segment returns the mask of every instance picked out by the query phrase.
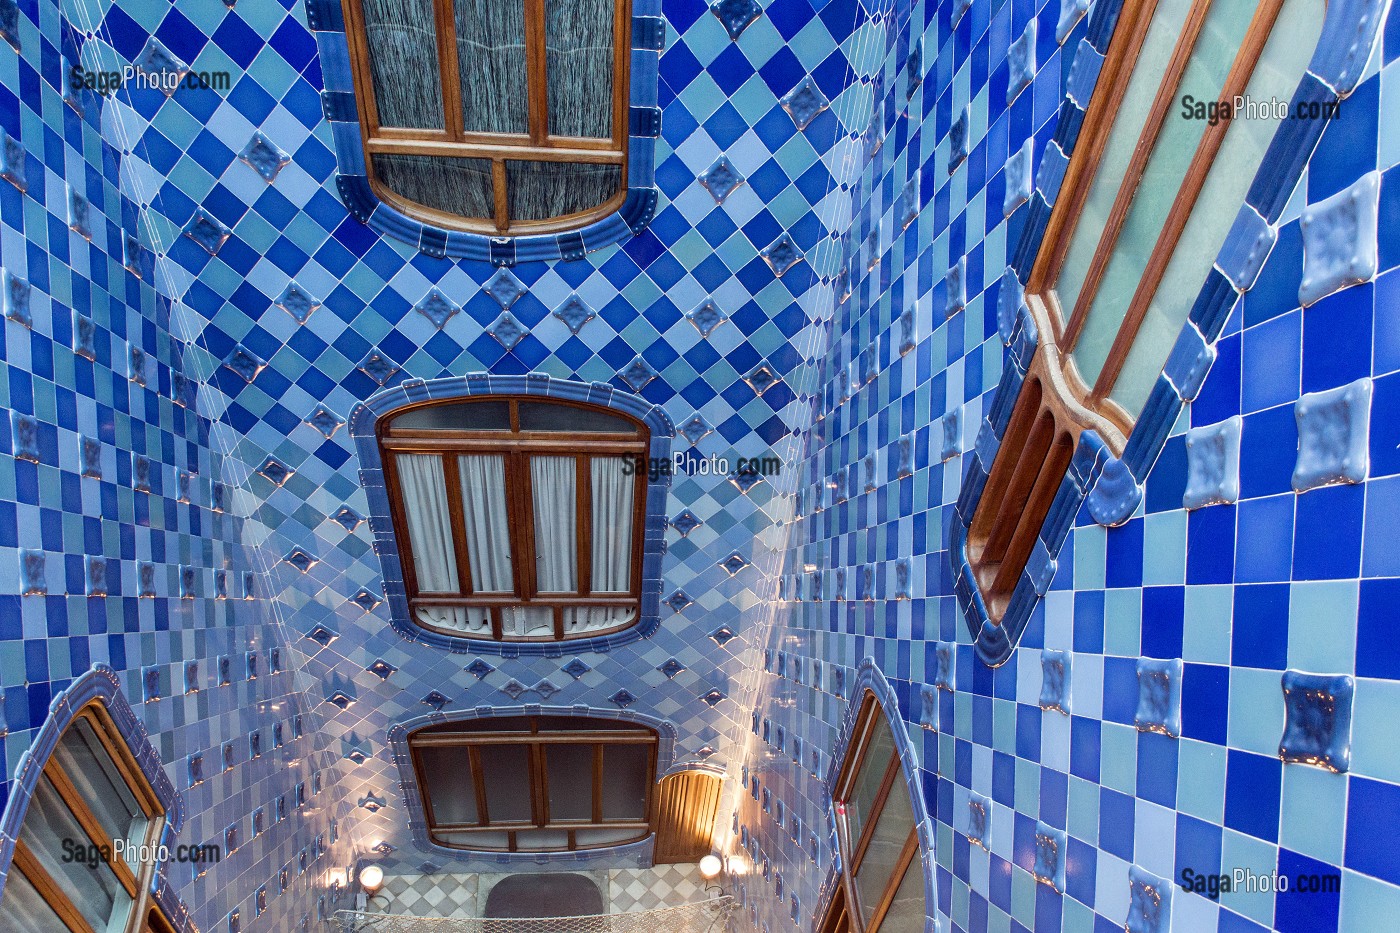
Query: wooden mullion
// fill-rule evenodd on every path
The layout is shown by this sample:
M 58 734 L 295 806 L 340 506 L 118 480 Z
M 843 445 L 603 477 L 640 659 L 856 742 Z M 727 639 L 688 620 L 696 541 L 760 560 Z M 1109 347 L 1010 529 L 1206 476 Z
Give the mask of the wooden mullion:
M 509 213 L 506 168 L 504 158 L 493 158 L 492 164 L 493 199 L 494 203 L 494 221 L 499 231 L 505 231 L 509 225 Z
M 434 0 L 436 34 L 439 56 L 440 78 L 443 101 L 444 129 L 451 139 L 461 139 L 463 131 L 463 117 L 461 97 L 461 85 L 456 38 L 453 0 Z
M 21 838 L 15 844 L 12 863 L 30 882 L 43 899 L 54 911 L 70 933 L 96 933 L 71 900 Z
M 490 826 L 489 812 L 485 790 L 484 772 L 482 768 L 479 749 L 474 746 L 468 749 L 468 754 L 472 775 L 477 808 L 478 821 L 481 826 L 485 827 Z
M 98 847 L 98 851 L 106 854 L 105 862 L 111 869 L 130 897 L 137 899 L 139 890 L 136 878 L 125 862 L 117 858 L 113 851 L 113 839 L 108 838 L 97 818 L 57 761 L 51 758 L 43 772 L 81 827 L 91 843 Z
M 508 408 L 510 423 L 510 431 L 514 434 L 521 434 L 519 411 L 519 399 L 513 398 L 509 400 Z
M 1188 221 L 1232 121 L 1223 120 L 1206 128 L 1175 200 L 1169 212 L 1106 360 L 1091 393 L 1091 401 L 1098 402 L 1106 397 L 1117 379 Z M 1281 9 L 1283 0 L 1265 0 L 1257 8 L 1221 91 L 1220 100 L 1229 101 L 1244 92 Z
M 858 870 L 873 838 L 875 829 L 890 794 L 900 774 L 902 764 L 896 752 L 888 764 L 880 786 L 868 814 L 862 814 L 863 824 L 861 830 L 861 837 L 856 844 L 852 854 L 851 869 L 852 873 Z
M 512 554 L 517 555 L 515 579 L 515 595 L 527 603 L 537 594 L 533 510 L 533 489 L 527 455 L 512 452 L 507 458 L 507 466 L 514 478 L 511 486 L 515 494 L 510 497 L 510 504 L 514 507 L 509 510 Z
M 1101 69 L 1083 121 L 1088 134 L 1081 134 L 1076 143 L 1042 242 L 1047 245 L 1039 253 L 1028 284 L 1028 291 L 1038 293 L 1046 290 L 1058 275 L 1111 130 L 1113 116 L 1120 112 L 1132 71 L 1156 8 L 1156 0 L 1138 4 L 1125 4 L 1105 61 Z
M 629 81 L 631 51 L 630 30 L 631 15 L 630 0 L 618 0 L 615 4 L 614 33 L 614 48 L 613 123 L 612 140 L 620 151 L 625 151 L 627 144 L 630 79 Z
M 548 108 L 545 0 L 524 0 L 527 84 L 530 140 L 535 145 L 543 144 L 548 136 Z
M 449 513 L 452 529 L 457 571 L 459 579 L 458 590 L 461 594 L 469 595 L 473 593 L 470 558 L 468 549 L 460 470 L 458 456 L 449 453 L 442 456 Z
M 555 639 L 561 641 L 565 639 L 565 634 L 563 617 L 564 608 L 556 605 L 552 609 L 552 622 L 554 635 Z
M 991 464 L 986 466 L 990 474 L 973 518 L 970 536 L 977 545 L 979 563 L 988 549 L 985 544 L 996 530 L 994 517 L 1015 478 L 1016 467 L 1040 412 L 1044 389 L 1043 384 L 1033 378 L 1026 378 L 1002 438 L 998 453 Z
M 878 933 L 884 919 L 890 908 L 907 871 L 911 869 L 912 862 L 918 850 L 917 828 L 912 828 L 889 879 L 865 929 L 867 933 Z
M 1072 349 L 1084 327 L 1094 298 L 1114 252 L 1114 246 L 1122 230 L 1163 126 L 1174 105 L 1177 91 L 1184 76 L 1211 4 L 1211 0 L 1194 0 L 1150 109 L 1119 187 L 1060 344 L 1065 351 Z M 1086 180 L 1086 187 L 1092 186 L 1093 178 Z

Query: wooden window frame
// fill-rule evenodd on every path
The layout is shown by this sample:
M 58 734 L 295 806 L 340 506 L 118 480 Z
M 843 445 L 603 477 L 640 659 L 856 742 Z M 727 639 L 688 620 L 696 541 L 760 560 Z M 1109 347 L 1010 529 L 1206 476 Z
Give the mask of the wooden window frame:
M 892 728 L 876 695 L 868 689 L 863 696 L 845 761 L 834 785 L 832 796 L 838 844 L 843 866 L 840 878 L 818 929 L 822 933 L 878 933 L 901 883 L 919 856 L 918 823 L 913 824 L 867 925 L 862 919 L 861 900 L 856 880 L 877 824 L 892 793 L 909 791 L 897 745 L 893 747 L 870 812 L 863 814 L 859 837 L 852 839 L 847 808 L 858 779 L 862 774 L 873 739 L 879 730 Z
M 627 181 L 631 40 L 631 0 L 614 0 L 613 108 L 611 134 L 608 138 L 556 136 L 549 133 L 545 9 L 546 0 L 524 0 L 526 60 L 525 80 L 529 118 L 529 134 L 502 134 L 464 131 L 453 0 L 432 0 L 437 39 L 443 112 L 443 129 L 387 127 L 380 124 L 361 0 L 342 0 L 363 145 L 366 176 L 375 195 L 408 215 L 438 227 L 494 236 L 553 233 L 576 229 L 618 209 L 627 196 Z M 468 218 L 413 202 L 389 188 L 375 174 L 373 156 L 377 154 L 433 156 L 484 159 L 492 163 L 494 218 Z M 527 221 L 510 219 L 505 161 L 559 162 L 619 165 L 621 181 L 617 192 L 597 207 L 561 217 Z
M 487 395 L 441 399 L 397 409 L 380 419 L 378 431 L 383 471 L 412 621 L 421 628 L 459 637 L 483 639 L 479 636 L 424 625 L 415 610 L 432 605 L 490 609 L 492 642 L 549 642 L 593 638 L 620 631 L 640 623 L 643 549 L 648 471 L 636 470 L 632 519 L 630 589 L 627 593 L 591 594 L 592 510 L 588 462 L 594 456 L 625 456 L 644 463 L 649 451 L 649 431 L 642 422 L 612 408 L 530 395 Z M 504 458 L 514 589 L 510 594 L 473 595 L 456 457 L 463 454 L 501 454 Z M 421 592 L 419 588 L 395 454 L 442 454 L 458 565 L 459 595 Z M 566 455 L 576 457 L 576 519 L 578 594 L 539 594 L 535 580 L 534 508 L 528 458 L 532 455 Z M 436 405 L 470 404 L 478 402 L 505 402 L 509 404 L 510 430 L 418 430 L 393 427 L 393 420 L 409 411 Z M 518 406 L 523 403 L 573 407 L 603 413 L 632 423 L 635 433 L 522 431 Z M 503 608 L 547 607 L 553 609 L 554 633 L 547 637 L 507 637 L 502 628 Z M 613 627 L 570 634 L 564 631 L 563 614 L 567 608 L 629 607 L 634 610 L 631 620 Z
M 415 776 L 421 795 L 428 838 L 437 846 L 468 851 L 539 853 L 607 848 L 635 843 L 646 838 L 654 829 L 657 808 L 656 775 L 659 745 L 659 733 L 647 727 L 627 722 L 625 729 L 586 729 L 597 717 L 581 717 L 579 730 L 540 729 L 539 716 L 528 715 L 530 731 L 490 731 L 491 719 L 466 720 L 453 723 L 454 731 L 428 732 L 440 726 L 425 727 L 407 735 L 407 743 Z M 478 752 L 469 750 L 478 819 L 477 823 L 439 824 L 435 817 L 430 788 L 418 750 L 427 747 L 523 746 L 528 749 L 527 772 L 530 785 L 531 821 L 492 822 L 483 782 L 477 779 L 482 773 Z M 547 750 L 548 745 L 585 744 L 594 746 L 592 777 L 592 819 L 585 821 L 550 820 Z M 605 748 L 618 745 L 644 745 L 649 749 L 645 769 L 646 797 L 642 820 L 605 820 L 602 815 L 602 795 L 605 778 Z M 517 831 L 549 830 L 567 833 L 567 845 L 564 849 L 519 848 Z M 507 848 L 469 846 L 441 841 L 436 834 L 441 833 L 506 833 Z M 577 830 L 633 830 L 635 835 L 621 841 L 581 846 L 576 839 Z
M 1206 126 L 1132 296 L 1100 374 L 1091 386 L 1080 376 L 1072 355 L 1164 124 L 1171 114 L 1189 59 L 1213 0 L 1193 0 L 1123 177 L 1073 309 L 1062 309 L 1055 287 L 1156 10 L 1156 1 L 1125 3 L 1071 157 L 1026 288 L 1026 304 L 1040 338 L 969 528 L 966 554 L 991 622 L 1000 625 L 1082 433 L 1094 429 L 1115 457 L 1122 455 L 1136 418 L 1110 397 L 1232 121 L 1224 120 Z M 1219 99 L 1227 101 L 1244 92 L 1283 5 L 1283 0 L 1263 0 L 1255 11 L 1223 83 Z
M 51 753 L 38 778 L 50 782 L 91 843 L 107 856 L 105 861 L 132 902 L 123 930 L 129 933 L 144 933 L 149 930 L 170 931 L 172 927 L 150 895 L 153 879 L 160 865 L 154 860 L 144 862 L 136 873 L 112 851 L 112 840 L 103 838 L 100 823 L 89 804 L 82 798 L 55 755 Z M 117 768 L 117 777 L 123 781 L 136 800 L 147 821 L 146 831 L 139 845 L 157 846 L 164 827 L 165 810 L 102 703 L 94 699 L 81 708 L 60 734 L 59 741 L 81 720 L 87 723 Z M 23 875 L 58 916 L 69 933 L 98 933 L 87 922 L 62 887 L 61 880 L 50 875 L 27 844 L 21 823 L 20 836 L 15 842 L 12 869 Z

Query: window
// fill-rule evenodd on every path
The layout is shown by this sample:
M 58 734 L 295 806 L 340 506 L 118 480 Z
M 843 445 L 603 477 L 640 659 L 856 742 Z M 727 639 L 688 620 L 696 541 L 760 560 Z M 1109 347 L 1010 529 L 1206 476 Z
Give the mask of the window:
M 647 471 L 638 467 L 648 452 L 648 431 L 640 423 L 615 411 L 581 404 L 492 396 L 410 406 L 380 420 L 382 459 L 411 612 L 417 624 L 447 634 L 498 640 L 548 641 L 600 635 L 631 626 L 639 620 L 642 533 Z
M 434 225 L 493 234 L 534 233 L 576 228 L 617 207 L 625 197 L 630 0 L 343 0 L 368 171 L 376 194 Z
M 424 805 L 429 838 L 439 845 L 462 849 L 519 852 L 567 851 L 619 845 L 644 839 L 651 831 L 652 790 L 655 780 L 658 734 L 631 722 L 601 718 L 541 715 L 485 718 L 444 723 L 419 729 L 408 736 L 408 745 Z
M 845 761 L 832 794 L 843 873 L 820 928 L 823 933 L 923 933 L 926 914 L 924 882 L 915 813 L 889 725 L 874 692 L 865 692 Z
M 157 846 L 164 821 L 164 810 L 102 706 L 96 702 L 83 708 L 64 731 L 35 785 L 15 845 L 13 861 L 0 902 L 0 929 L 66 931 L 70 933 L 119 933 L 123 931 L 169 930 L 169 925 L 148 898 L 157 861 L 137 858 L 137 846 Z
M 1278 121 L 1241 116 L 1212 123 L 1203 118 L 1215 102 L 1289 100 L 1303 75 L 1322 28 L 1323 0 L 1160 0 L 1155 4 L 1125 4 L 1025 291 L 1040 339 L 968 533 L 968 557 L 993 622 L 1002 618 L 1083 430 L 1094 429 L 1119 456 L 1254 179 Z

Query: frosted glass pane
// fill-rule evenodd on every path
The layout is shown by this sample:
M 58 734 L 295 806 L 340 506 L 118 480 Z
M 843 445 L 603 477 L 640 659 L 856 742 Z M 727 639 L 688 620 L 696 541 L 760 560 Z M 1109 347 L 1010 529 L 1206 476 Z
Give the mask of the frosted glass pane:
M 365 0 L 362 5 L 374 95 L 380 126 L 430 129 L 443 127 L 441 83 L 432 0 Z
M 847 804 L 847 823 L 851 844 L 855 844 L 860 838 L 864 825 L 894 752 L 892 737 L 884 718 L 880 717 L 874 724 L 872 737 L 860 771 L 857 776 Z
M 878 929 L 878 933 L 921 933 L 925 928 L 926 911 L 922 867 L 917 854 L 908 867 L 891 904 Z
M 20 871 L 12 868 L 5 884 L 3 897 L 0 901 L 0 928 L 21 931 L 67 930 L 65 926 L 43 897 Z
M 464 747 L 428 746 L 418 749 L 418 756 L 436 825 L 476 824 L 479 818 L 476 803 L 474 778 L 468 749 Z
M 584 212 L 598 207 L 618 193 L 623 181 L 621 165 L 508 160 L 507 165 L 507 193 L 510 218 L 514 221 L 542 221 Z
M 613 0 L 547 0 L 545 10 L 549 129 L 551 135 L 603 138 L 612 137 L 613 60 L 615 48 L 614 30 L 615 6 Z
M 576 845 L 580 847 L 600 846 L 623 843 L 642 837 L 646 834 L 633 829 L 581 829 L 575 831 L 575 837 Z
M 1136 339 L 1110 395 L 1134 417 L 1140 413 L 1252 183 L 1279 122 L 1272 119 L 1244 119 L 1233 119 Z M 1247 86 L 1246 96 L 1253 100 L 1290 100 L 1304 73 L 1318 41 L 1325 10 L 1321 0 L 1286 0 L 1265 49 Z
M 389 190 L 415 204 L 465 218 L 486 219 L 494 217 L 494 197 L 490 161 L 485 159 L 377 153 L 371 156 L 376 177 Z
M 574 433 L 590 432 L 637 434 L 637 429 L 633 423 L 620 416 L 596 410 L 565 405 L 522 401 L 518 406 L 521 431 L 540 431 Z
M 530 830 L 518 832 L 516 836 L 517 849 L 524 851 L 541 851 L 568 850 L 568 835 L 566 830 Z
M 523 0 L 455 0 L 454 9 L 464 128 L 467 132 L 509 133 L 528 134 L 528 98 L 524 92 L 527 72 L 524 38 L 525 30 Z
M 605 820 L 646 819 L 646 793 L 650 778 L 647 766 L 651 747 L 644 745 L 612 745 L 604 748 L 603 795 L 603 815 Z
M 907 785 L 897 779 L 876 822 L 873 834 L 855 876 L 856 887 L 859 894 L 862 918 L 868 923 L 888 884 L 914 823 L 913 813 Z
M 462 431 L 510 430 L 509 403 L 502 401 L 489 401 L 429 405 L 410 410 L 392 418 L 391 425 L 394 429 Z
M 73 840 L 87 845 L 88 837 L 46 776 L 38 781 L 22 823 L 21 835 L 38 861 L 71 900 L 77 909 L 95 930 L 107 930 L 109 919 L 118 916 L 124 918 L 130 906 L 130 899 L 109 866 L 102 862 L 95 867 L 79 862 L 64 862 L 64 840 Z
M 547 773 L 550 813 L 550 822 L 569 820 L 591 820 L 595 746 L 579 744 L 556 744 L 546 746 Z
M 1100 374 L 1132 298 L 1207 125 L 1205 121 L 1184 119 L 1175 104 L 1168 113 L 1096 294 L 1083 331 L 1072 352 L 1082 379 L 1092 387 Z M 1188 95 L 1203 102 L 1217 100 L 1256 7 L 1254 0 L 1214 0 L 1174 98 L 1176 102 Z
M 1087 197 L 1076 224 L 1055 288 L 1067 323 L 1079 294 L 1122 180 L 1190 7 L 1192 0 L 1160 0 L 1136 62 L 1123 101 L 1117 113 Z
M 149 822 L 132 792 L 118 771 L 115 763 L 88 722 L 79 718 L 63 735 L 54 754 L 63 771 L 92 810 L 102 828 L 105 838 L 125 840 L 134 843 L 143 842 Z M 139 866 L 135 850 L 131 849 L 125 860 L 134 872 Z
M 433 833 L 433 838 L 444 845 L 481 850 L 505 850 L 508 846 L 508 834 L 503 831 L 474 831 L 466 832 Z
M 459 582 L 442 458 L 436 455 L 397 454 L 396 461 L 404 515 L 410 540 L 417 585 L 421 593 L 459 593 Z
M 554 632 L 554 618 L 553 609 L 546 607 L 505 607 L 500 610 L 503 624 L 503 634 L 508 637 L 522 638 L 552 636 Z
M 527 767 L 527 749 L 523 746 L 479 746 L 479 759 L 483 770 L 482 779 L 486 794 L 489 820 L 493 824 L 504 822 L 527 822 L 532 819 L 530 782 Z

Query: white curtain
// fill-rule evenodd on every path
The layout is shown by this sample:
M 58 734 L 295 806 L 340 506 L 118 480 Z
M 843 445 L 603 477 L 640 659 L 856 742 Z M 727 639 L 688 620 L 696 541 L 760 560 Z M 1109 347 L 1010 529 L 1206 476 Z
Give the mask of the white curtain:
M 624 472 L 624 459 L 616 457 L 594 457 L 590 463 L 592 534 L 591 591 L 596 594 L 627 593 L 631 585 L 632 522 L 636 479 Z M 566 631 L 572 633 L 608 628 L 623 624 L 635 613 L 628 607 L 593 607 L 566 612 Z
M 460 592 L 443 464 L 440 455 L 398 454 L 396 460 L 419 594 L 440 593 L 455 594 Z M 489 631 L 489 621 L 484 611 L 442 606 L 422 606 L 417 609 L 419 620 L 430 627 L 474 632 Z
M 459 456 L 459 469 L 466 534 L 473 591 L 479 593 L 507 593 L 513 590 L 512 558 L 505 491 L 504 458 L 500 455 Z
M 533 491 L 537 588 L 538 593 L 577 593 L 576 488 L 576 460 L 567 456 L 533 456 L 531 460 L 531 475 Z

